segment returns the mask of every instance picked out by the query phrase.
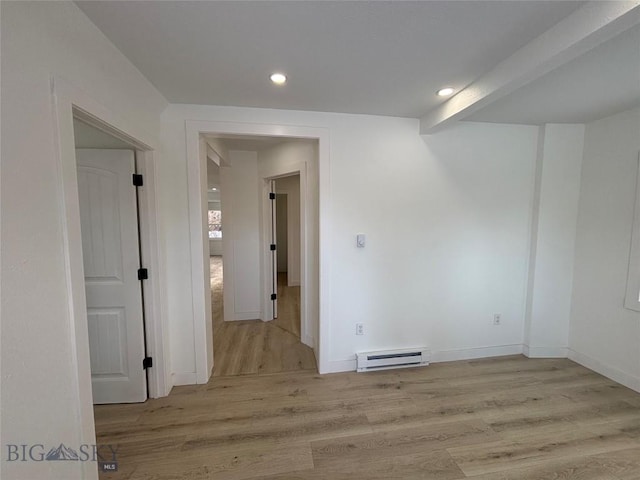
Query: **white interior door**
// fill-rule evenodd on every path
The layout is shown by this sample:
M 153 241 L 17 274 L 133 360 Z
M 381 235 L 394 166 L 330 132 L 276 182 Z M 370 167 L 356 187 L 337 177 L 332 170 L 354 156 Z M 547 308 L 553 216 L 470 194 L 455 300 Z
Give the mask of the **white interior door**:
M 271 213 L 271 268 L 272 290 L 273 319 L 278 318 L 277 285 L 277 246 L 276 241 L 277 235 L 276 192 L 275 181 L 271 180 L 270 185 Z
M 135 171 L 134 151 L 126 150 L 77 149 L 76 153 L 78 168 L 78 180 L 90 352 L 93 397 L 94 403 L 119 403 L 142 402 L 147 399 L 146 374 L 142 364 L 145 354 L 141 283 L 137 276 L 140 267 L 136 191 L 131 178 Z

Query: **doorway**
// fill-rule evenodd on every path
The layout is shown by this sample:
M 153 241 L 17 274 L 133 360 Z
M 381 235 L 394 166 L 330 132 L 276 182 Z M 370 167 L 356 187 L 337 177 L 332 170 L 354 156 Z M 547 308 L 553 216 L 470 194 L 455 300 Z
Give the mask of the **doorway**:
M 153 360 L 153 366 L 147 370 L 148 397 L 157 398 L 167 395 L 170 388 L 170 371 L 167 364 L 168 338 L 164 331 L 165 315 L 162 306 L 160 252 L 158 237 L 158 213 L 156 207 L 156 190 L 154 153 L 159 145 L 158 139 L 148 133 L 143 126 L 129 119 L 120 117 L 75 86 L 62 78 L 53 75 L 51 79 L 51 89 L 54 118 L 55 138 L 57 145 L 55 161 L 59 177 L 57 181 L 59 188 L 56 199 L 60 204 L 64 224 L 62 232 L 63 258 L 66 275 L 65 282 L 66 300 L 69 307 L 69 327 L 75 346 L 67 367 L 73 376 L 70 394 L 80 399 L 77 413 L 80 423 L 80 434 L 88 443 L 95 442 L 95 421 L 92 392 L 88 326 L 78 186 L 74 118 L 125 143 L 135 151 L 138 169 L 145 179 L 144 185 L 138 192 L 140 217 L 139 225 L 140 253 L 143 265 L 148 269 L 143 306 L 147 324 L 148 354 Z M 89 462 L 84 462 L 83 476 L 93 476 L 95 467 Z
M 317 364 L 312 341 L 303 342 L 303 312 L 305 283 L 300 272 L 310 263 L 307 247 L 301 248 L 302 238 L 311 238 L 317 227 L 307 224 L 308 215 L 302 215 L 301 204 L 310 193 L 301 181 L 301 172 L 307 173 L 306 163 L 315 164 L 315 142 L 289 138 L 205 134 L 204 138 L 209 157 L 219 158 L 220 199 L 222 223 L 222 258 L 210 254 L 213 247 L 209 244 L 208 268 L 211 297 L 213 372 L 214 376 L 253 373 L 271 373 L 304 369 L 316 370 Z M 288 238 L 276 242 L 271 224 L 276 218 L 276 212 L 271 212 L 271 194 L 275 195 L 276 184 L 281 194 L 281 208 L 286 206 L 289 214 L 281 213 L 280 229 Z M 266 177 L 275 171 L 282 177 L 267 181 L 275 190 L 266 192 L 255 186 L 264 184 Z M 271 262 L 277 254 L 280 258 L 282 281 L 277 282 L 277 270 Z M 283 167 L 282 162 L 296 152 L 296 163 Z M 212 163 L 207 161 L 207 178 L 211 178 Z M 210 182 L 207 200 L 211 211 L 211 186 Z M 282 306 L 281 315 L 275 311 L 276 301 Z M 262 214 L 269 209 L 269 220 Z M 305 203 L 313 205 L 312 198 Z
M 208 304 L 209 268 L 203 269 L 203 262 L 208 256 L 204 242 L 205 235 L 206 187 L 206 154 L 210 147 L 222 155 L 224 148 L 217 150 L 215 145 L 204 138 L 210 135 L 225 136 L 246 136 L 296 139 L 307 142 L 313 161 L 309 163 L 302 161 L 299 156 L 292 155 L 277 168 L 272 168 L 266 173 L 266 177 L 276 177 L 305 170 L 305 174 L 301 174 L 301 183 L 307 193 L 301 200 L 305 205 L 300 210 L 308 213 L 308 221 L 303 229 L 304 239 L 302 243 L 307 250 L 302 268 L 301 303 L 303 327 L 302 341 L 313 348 L 319 373 L 328 373 L 341 367 L 334 362 L 329 361 L 330 264 L 331 252 L 331 242 L 329 217 L 331 208 L 330 175 L 329 129 L 320 127 L 304 127 L 281 124 L 244 123 L 231 121 L 201 120 L 185 120 L 189 211 L 191 280 L 193 288 L 192 302 L 194 315 L 195 380 L 198 384 L 207 383 L 214 369 L 213 340 L 211 334 L 211 308 Z M 224 315 L 228 315 L 226 304 L 229 289 L 225 288 Z M 229 218 L 226 204 L 222 217 Z M 230 271 L 224 271 L 225 283 Z M 261 257 L 261 269 L 265 258 Z
M 277 178 L 273 181 L 275 193 L 275 243 L 276 247 L 275 272 L 276 285 L 274 290 L 278 307 L 273 323 L 280 328 L 301 340 L 300 271 L 300 239 L 300 175 L 296 175 Z
M 141 186 L 143 177 L 137 174 L 135 152 L 132 146 L 79 120 L 74 117 L 74 133 L 83 263 L 87 316 L 92 394 L 94 404 L 143 402 L 148 398 L 147 361 L 143 300 L 144 296 L 143 281 L 146 271 L 141 267 L 137 184 Z

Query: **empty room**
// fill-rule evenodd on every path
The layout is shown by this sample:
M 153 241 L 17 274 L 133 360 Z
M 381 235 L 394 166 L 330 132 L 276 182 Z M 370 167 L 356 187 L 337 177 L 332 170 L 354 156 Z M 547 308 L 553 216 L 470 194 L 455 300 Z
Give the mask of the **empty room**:
M 10 480 L 350 479 L 509 480 L 631 480 L 640 478 L 640 1 L 249 1 L 0 1 L 1 189 L 0 478 Z

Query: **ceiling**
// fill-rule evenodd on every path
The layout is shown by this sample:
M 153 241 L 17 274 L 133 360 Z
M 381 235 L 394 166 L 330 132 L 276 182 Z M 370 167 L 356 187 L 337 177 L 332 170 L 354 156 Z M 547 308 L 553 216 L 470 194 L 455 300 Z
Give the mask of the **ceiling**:
M 233 151 L 252 151 L 259 152 L 285 142 L 293 142 L 316 143 L 317 140 L 301 139 L 285 137 L 250 135 L 224 134 L 218 134 L 211 133 L 202 135 L 205 139 L 215 141 L 215 144 L 221 146 L 226 152 Z M 213 160 L 209 159 L 207 163 L 207 181 L 209 193 L 209 201 L 220 200 L 220 169 Z M 214 187 L 218 190 L 214 192 L 210 191 Z
M 263 1 L 124 1 L 77 1 L 78 5 L 114 44 L 131 60 L 171 103 L 205 104 L 385 115 L 419 118 L 440 107 L 446 100 L 434 95 L 439 88 L 449 85 L 460 91 L 492 71 L 496 66 L 586 4 L 580 1 Z M 474 120 L 516 123 L 543 123 L 547 121 L 584 121 L 617 108 L 636 94 L 640 84 L 629 63 L 638 57 L 628 54 L 634 40 L 632 35 L 625 39 L 609 41 L 600 52 L 590 52 L 502 98 L 489 103 L 471 116 Z M 282 88 L 271 84 L 268 76 L 275 70 L 286 72 L 289 81 Z M 608 79 L 624 84 L 624 92 L 612 96 L 601 89 Z M 568 94 L 559 94 L 559 84 Z M 606 71 L 600 65 L 604 58 Z

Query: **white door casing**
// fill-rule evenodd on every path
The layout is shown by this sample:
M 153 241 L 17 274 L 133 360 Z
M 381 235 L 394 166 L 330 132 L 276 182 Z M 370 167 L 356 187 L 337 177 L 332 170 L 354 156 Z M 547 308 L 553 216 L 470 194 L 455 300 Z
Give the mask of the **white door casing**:
M 212 346 L 206 342 L 207 314 L 205 303 L 206 286 L 200 274 L 203 266 L 204 259 L 202 243 L 204 238 L 203 212 L 205 208 L 206 195 L 201 186 L 206 180 L 206 165 L 199 154 L 200 138 L 201 134 L 228 134 L 255 135 L 317 140 L 315 166 L 308 186 L 306 162 L 296 162 L 295 166 L 263 172 L 261 179 L 272 178 L 299 173 L 301 177 L 300 186 L 301 234 L 301 309 L 303 321 L 301 341 L 315 350 L 319 373 L 342 371 L 342 362 L 334 365 L 329 361 L 329 329 L 331 262 L 331 225 L 330 221 L 331 201 L 330 176 L 330 129 L 322 126 L 306 127 L 278 124 L 266 124 L 213 120 L 185 120 L 189 203 L 189 227 L 191 243 L 190 265 L 193 289 L 195 366 L 196 383 L 206 383 L 211 375 L 207 358 Z M 263 286 L 267 284 L 266 254 L 260 257 L 261 267 L 261 282 Z M 229 219 L 231 204 L 225 202 L 225 217 Z M 267 318 L 266 305 L 261 304 L 261 318 Z M 261 218 L 265 218 L 265 201 L 260 207 L 262 213 Z M 261 235 L 266 235 L 264 222 L 261 226 Z M 259 189 L 264 189 L 262 181 Z M 318 195 L 315 200 L 310 195 Z M 225 288 L 225 296 L 230 293 Z
M 145 352 L 141 285 L 137 275 L 140 264 L 136 192 L 132 182 L 132 176 L 135 172 L 134 152 L 129 150 L 77 149 L 76 153 L 78 177 L 78 187 L 84 268 L 93 399 L 93 403 L 128 403 L 145 401 L 147 397 L 146 375 L 142 364 Z

